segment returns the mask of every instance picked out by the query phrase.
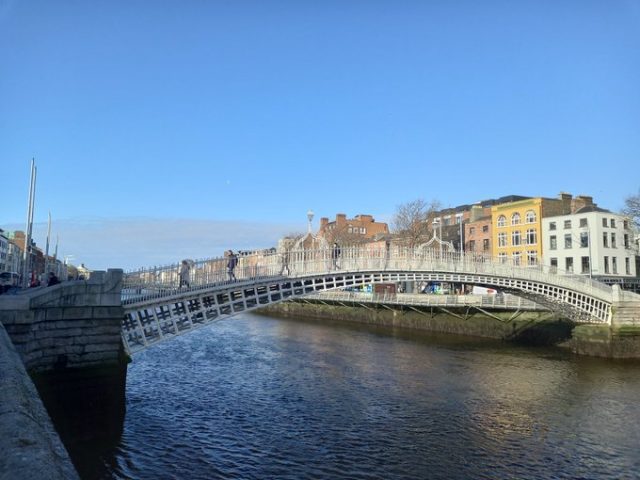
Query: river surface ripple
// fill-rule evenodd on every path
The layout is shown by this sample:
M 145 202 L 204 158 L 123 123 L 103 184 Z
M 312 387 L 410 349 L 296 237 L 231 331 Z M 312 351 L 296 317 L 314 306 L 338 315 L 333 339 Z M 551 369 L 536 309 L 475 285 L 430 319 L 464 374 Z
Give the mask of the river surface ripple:
M 121 442 L 95 466 L 95 478 L 126 479 L 591 479 L 640 479 L 640 364 L 576 357 L 560 349 L 526 348 L 493 341 L 348 326 L 340 324 L 284 320 L 246 313 L 137 353 L 128 371 L 127 413 Z

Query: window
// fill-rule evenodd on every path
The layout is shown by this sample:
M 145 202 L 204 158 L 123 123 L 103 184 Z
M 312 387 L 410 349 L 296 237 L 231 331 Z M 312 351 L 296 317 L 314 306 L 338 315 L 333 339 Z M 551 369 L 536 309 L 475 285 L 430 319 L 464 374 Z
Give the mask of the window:
M 604 256 L 604 266 L 605 274 L 609 274 L 610 273 L 609 258 L 608 256 Z
M 353 227 L 349 226 L 348 229 L 348 233 L 351 234 L 353 233 Z
M 498 246 L 501 247 L 506 247 L 507 245 L 507 234 L 504 232 L 502 232 L 498 234 Z
M 625 257 L 625 271 L 626 275 L 631 275 L 630 266 L 630 259 L 627 257 Z
M 573 257 L 566 257 L 565 260 L 565 271 L 568 273 L 573 273 Z
M 582 256 L 581 259 L 581 273 L 586 274 L 590 273 L 590 260 L 588 256 Z
M 451 224 L 451 220 L 450 216 L 446 216 L 448 217 L 444 217 L 444 225 L 447 226 Z
M 612 228 L 616 228 L 616 223 L 615 219 L 612 218 L 610 221 L 610 227 Z
M 487 252 L 488 251 L 490 246 L 489 239 L 483 239 L 483 251 Z
M 519 246 L 521 243 L 521 232 L 519 231 L 513 231 L 512 234 L 512 243 L 511 241 L 512 246 Z
M 557 239 L 555 235 L 550 237 L 550 250 L 556 250 L 557 248 Z
M 521 252 L 513 252 L 512 255 L 512 259 L 513 265 L 517 266 L 521 265 Z
M 462 214 L 456 214 L 455 222 L 456 224 L 460 224 L 462 221 Z
M 602 219 L 602 223 L 603 227 L 608 227 L 607 219 L 603 217 Z
M 549 230 L 556 230 L 556 222 L 550 222 L 549 225 Z
M 507 254 L 503 252 L 502 252 L 498 254 L 498 258 L 499 262 L 503 264 L 506 263 L 507 259 Z
M 488 225 L 484 225 L 482 228 L 482 232 L 485 233 L 487 233 L 489 231 L 489 227 Z
M 581 218 L 579 221 L 579 226 L 582 228 L 589 226 L 586 218 Z
M 511 225 L 519 225 L 521 222 L 521 218 L 519 213 L 517 212 L 516 212 L 512 214 L 511 219 Z
M 468 247 L 471 252 L 475 251 L 475 240 L 470 240 L 468 243 Z
M 469 232 L 470 235 L 474 235 L 475 233 L 475 227 L 470 227 Z
M 603 246 L 606 248 L 608 248 L 608 234 L 605 232 L 603 232 Z
M 497 223 L 497 227 L 505 227 L 506 225 L 506 217 L 503 215 L 502 215 L 498 217 Z
M 616 234 L 612 232 L 611 235 L 611 248 L 616 248 Z
M 572 238 L 571 234 L 565 234 L 564 239 L 564 248 L 567 249 L 571 249 L 572 247 Z
M 536 229 L 528 229 L 526 233 L 526 243 L 529 245 L 536 245 L 537 243 L 537 234 Z
M 564 229 L 571 229 L 571 220 L 565 220 L 564 223 Z
M 623 219 L 623 227 L 626 231 L 629 227 L 629 221 L 625 219 L 624 221 Z
M 617 257 L 612 257 L 612 272 L 613 274 L 617 274 L 618 273 L 617 266 Z
M 551 257 L 553 258 L 550 258 L 550 262 L 551 270 L 552 272 L 556 272 L 558 267 L 558 260 L 559 259 Z
M 527 251 L 527 264 L 531 266 L 532 265 L 537 265 L 537 251 Z
M 364 227 L 360 227 L 360 233 L 362 234 L 366 234 L 366 228 Z
M 535 223 L 536 221 L 536 215 L 534 211 L 527 211 L 525 217 L 526 224 L 527 223 Z
M 628 249 L 629 248 L 629 235 L 625 233 L 623 238 L 624 244 L 624 248 Z
M 581 232 L 580 235 L 580 247 L 583 248 L 587 248 L 589 245 L 589 239 L 588 232 Z

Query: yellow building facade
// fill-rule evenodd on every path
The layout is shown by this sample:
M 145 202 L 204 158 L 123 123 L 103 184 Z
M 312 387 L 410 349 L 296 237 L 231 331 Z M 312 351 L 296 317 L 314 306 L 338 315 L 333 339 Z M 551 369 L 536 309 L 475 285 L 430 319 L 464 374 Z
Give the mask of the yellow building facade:
M 516 265 L 537 265 L 542 257 L 542 243 L 541 238 L 543 207 L 545 200 L 555 201 L 539 197 L 491 206 L 491 213 L 493 229 L 492 237 L 493 245 L 493 254 L 499 261 Z

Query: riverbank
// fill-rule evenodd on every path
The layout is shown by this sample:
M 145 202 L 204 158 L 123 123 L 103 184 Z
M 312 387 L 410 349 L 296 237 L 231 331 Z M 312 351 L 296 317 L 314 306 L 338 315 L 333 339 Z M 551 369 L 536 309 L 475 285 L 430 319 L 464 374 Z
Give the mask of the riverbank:
M 441 307 L 436 305 L 428 306 L 412 306 L 379 304 L 375 307 L 322 300 L 307 300 L 303 301 L 290 301 L 272 305 L 260 310 L 262 314 L 292 318 L 302 318 L 310 320 L 327 320 L 348 322 L 393 328 L 402 328 L 443 333 L 509 340 L 528 339 L 533 343 L 555 343 L 569 339 L 572 324 L 559 318 L 555 313 L 544 310 L 532 311 L 519 311 L 497 310 L 471 308 L 465 305 Z M 543 326 L 548 329 L 545 334 Z
M 294 300 L 264 307 L 260 312 L 266 315 L 321 321 L 328 320 L 394 328 L 411 329 L 429 332 L 462 335 L 496 339 L 535 345 L 553 345 L 568 349 L 578 355 L 617 359 L 640 359 L 640 328 L 632 326 L 614 327 L 607 325 L 577 325 L 553 312 L 546 310 L 509 310 L 490 308 L 474 308 L 469 305 L 422 305 L 418 306 L 391 304 L 366 305 L 355 302 L 332 301 L 328 299 Z

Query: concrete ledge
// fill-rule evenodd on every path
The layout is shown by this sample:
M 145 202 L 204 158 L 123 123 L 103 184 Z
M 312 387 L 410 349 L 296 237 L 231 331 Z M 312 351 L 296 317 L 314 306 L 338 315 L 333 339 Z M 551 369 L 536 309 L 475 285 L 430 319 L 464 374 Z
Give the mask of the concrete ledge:
M 640 327 L 629 325 L 617 327 L 616 326 L 610 327 L 606 325 L 582 325 L 574 327 L 572 338 L 568 344 L 576 354 L 616 359 L 640 359 Z
M 18 480 L 45 479 L 58 480 L 79 478 L 65 449 L 57 434 L 32 382 L 25 370 L 21 360 L 2 325 L 0 324 L 0 450 L 0 480 Z

